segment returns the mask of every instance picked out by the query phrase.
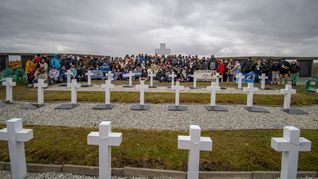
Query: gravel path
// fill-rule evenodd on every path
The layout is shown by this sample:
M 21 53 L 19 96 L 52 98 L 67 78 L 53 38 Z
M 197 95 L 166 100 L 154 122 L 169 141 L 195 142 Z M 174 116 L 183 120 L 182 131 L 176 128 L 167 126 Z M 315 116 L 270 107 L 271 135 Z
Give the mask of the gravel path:
M 27 177 L 24 179 L 96 179 L 99 177 L 94 177 L 82 175 L 78 175 L 67 173 L 48 172 L 44 173 L 28 173 Z M 0 178 L 3 179 L 12 179 L 10 172 L 11 171 L 0 170 Z M 113 176 L 112 179 L 146 179 L 149 177 L 119 177 Z M 158 178 L 155 179 L 159 179 L 159 176 Z M 161 177 L 160 179 L 162 179 Z
M 115 107 L 111 110 L 94 110 L 90 109 L 97 103 L 82 103 L 77 108 L 70 110 L 57 110 L 53 108 L 57 106 L 61 103 L 48 103 L 43 107 L 36 110 L 30 110 L 20 109 L 26 102 L 17 102 L 0 109 L 0 123 L 5 123 L 5 121 L 11 118 L 23 118 L 24 124 L 47 125 L 85 127 L 96 127 L 101 121 L 106 120 L 112 121 L 113 127 L 128 128 L 153 129 L 160 129 L 179 130 L 188 129 L 190 124 L 200 125 L 202 129 L 256 129 L 281 129 L 286 125 L 293 125 L 300 128 L 314 129 L 318 129 L 318 106 L 314 106 L 300 107 L 310 114 L 306 115 L 291 115 L 283 112 L 281 107 L 264 107 L 271 113 L 251 113 L 245 110 L 243 105 L 225 105 L 229 110 L 229 112 L 214 112 L 206 111 L 203 105 L 188 105 L 189 110 L 185 112 L 168 111 L 168 104 L 151 104 L 150 111 L 130 111 L 130 104 L 123 104 L 115 103 Z

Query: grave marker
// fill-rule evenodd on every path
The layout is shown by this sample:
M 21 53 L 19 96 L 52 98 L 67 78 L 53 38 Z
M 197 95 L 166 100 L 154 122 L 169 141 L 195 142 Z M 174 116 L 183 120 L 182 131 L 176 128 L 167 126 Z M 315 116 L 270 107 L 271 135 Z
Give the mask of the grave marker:
M 178 149 L 184 149 L 189 150 L 188 161 L 188 165 L 187 178 L 190 179 L 198 179 L 199 177 L 199 169 L 200 151 L 211 151 L 212 149 L 212 141 L 210 137 L 201 137 L 201 128 L 197 125 L 190 125 L 190 136 L 178 136 Z
M 299 115 L 308 114 L 308 113 L 300 109 L 292 108 L 290 107 L 291 99 L 292 94 L 295 94 L 296 92 L 296 90 L 292 89 L 292 85 L 285 85 L 285 89 L 281 89 L 280 92 L 280 93 L 284 95 L 284 98 L 283 109 L 286 113 L 290 114 L 294 114 Z
M 113 75 L 111 71 L 109 70 L 107 74 L 107 79 L 111 81 L 113 80 Z
M 157 75 L 155 74 L 151 71 L 150 74 L 147 75 L 150 77 L 150 83 L 149 88 L 156 88 L 156 87 L 153 82 L 154 81 L 153 78 Z
M 210 106 L 205 106 L 205 108 L 209 111 L 228 111 L 225 107 L 218 105 L 216 105 L 216 91 L 220 90 L 220 88 L 217 84 L 216 82 L 211 82 L 211 86 L 209 86 L 208 85 L 207 90 L 211 92 L 210 102 Z
M 8 141 L 9 153 L 10 159 L 11 171 L 13 179 L 21 179 L 26 177 L 27 173 L 25 154 L 24 142 L 26 142 L 32 139 L 33 137 L 33 133 L 32 129 L 23 129 L 22 120 L 18 118 L 14 118 L 7 121 L 6 120 L 6 124 L 7 128 L 0 130 L 0 140 L 4 140 Z
M 129 84 L 128 85 L 124 85 L 123 87 L 130 88 L 134 87 L 132 84 L 132 77 L 134 76 L 132 72 L 133 71 L 129 71 L 129 75 L 128 73 L 129 79 Z
M 169 88 L 173 88 L 174 86 L 174 79 L 176 76 L 174 73 L 173 69 L 171 75 L 168 76 L 171 78 L 171 87 Z
M 175 90 L 175 105 L 172 105 L 168 106 L 168 110 L 171 111 L 186 111 L 188 110 L 187 106 L 180 106 L 179 103 L 180 90 L 184 90 L 184 86 L 180 86 L 180 82 L 178 80 L 176 83 L 176 86 L 172 87 L 172 90 Z
M 122 133 L 115 133 L 111 132 L 111 122 L 109 121 L 104 121 L 99 124 L 99 132 L 92 132 L 88 135 L 87 140 L 89 145 L 98 145 L 99 147 L 99 178 L 102 179 L 111 179 L 111 146 L 118 146 L 121 144 L 122 140 Z
M 66 84 L 64 83 L 57 86 L 64 86 L 69 87 L 69 86 L 71 82 L 71 73 L 70 68 L 68 71 L 67 69 L 66 75 L 67 79 L 66 80 Z
M 88 70 L 87 73 L 84 74 L 87 76 L 87 84 L 84 84 L 80 86 L 82 87 L 91 87 L 92 86 L 91 81 L 91 76 L 95 74 L 90 71 L 92 70 Z
M 237 73 L 235 77 L 237 78 L 238 88 L 240 90 L 244 89 L 242 87 L 242 80 L 244 79 L 244 75 L 243 77 L 242 73 L 238 73 L 238 75 Z
M 261 89 L 263 90 L 267 89 L 265 87 L 266 79 L 268 79 L 268 78 L 263 72 L 259 78 L 261 79 Z
M 105 80 L 105 84 L 101 85 L 103 86 L 101 87 L 105 89 L 105 104 L 99 104 L 92 108 L 98 110 L 108 109 L 112 109 L 114 106 L 114 105 L 110 103 L 110 92 L 111 88 L 114 88 L 114 86 L 115 85 L 111 84 L 111 80 L 110 78 L 107 80 Z
M 193 78 L 193 86 L 189 88 L 194 89 L 199 89 L 199 87 L 197 87 L 197 78 L 195 74 L 191 75 L 188 75 Z
M 136 88 L 140 90 L 140 104 L 138 105 L 139 104 L 132 105 L 130 109 L 133 110 L 148 110 L 150 109 L 150 105 L 145 105 L 144 102 L 144 89 L 147 89 L 148 87 L 148 85 L 144 85 L 144 81 L 142 80 L 140 80 L 140 85 L 137 85 Z
M 275 150 L 281 152 L 282 152 L 281 172 L 280 177 L 282 179 L 296 179 L 297 175 L 297 169 L 298 163 L 299 151 L 310 151 L 311 149 L 311 141 L 308 140 L 302 137 L 300 137 L 300 130 L 293 126 L 285 126 L 284 129 L 284 133 L 282 138 L 272 138 L 271 141 L 271 147 Z
M 44 88 L 49 86 L 48 85 L 47 83 L 44 83 L 44 79 L 38 79 L 38 82 L 34 84 L 34 87 L 37 87 L 37 104 L 28 104 L 22 107 L 24 109 L 36 109 L 41 107 L 44 106 Z
M 161 56 L 166 54 L 170 54 L 171 53 L 171 49 L 167 49 L 166 46 L 166 44 L 164 43 L 160 43 L 160 48 L 159 49 L 155 49 L 155 54 L 160 54 Z
M 16 86 L 16 82 L 14 82 L 13 83 L 12 78 L 6 78 L 4 82 L 1 83 L 3 84 L 1 85 L 6 86 L 6 97 L 5 102 L 10 103 L 14 102 L 13 101 L 13 88 L 11 87 Z
M 250 112 L 258 112 L 269 113 L 269 111 L 261 107 L 259 107 L 253 106 L 253 99 L 254 91 L 257 91 L 257 88 L 254 88 L 254 84 L 252 83 L 248 83 L 248 87 L 245 87 L 244 86 L 243 91 L 247 91 L 247 107 L 244 108 Z
M 71 103 L 69 104 L 62 104 L 56 107 L 55 109 L 72 109 L 80 105 L 77 102 L 77 89 L 81 87 L 81 85 L 77 83 L 77 80 L 76 79 L 72 79 L 72 82 L 69 87 L 71 88 Z

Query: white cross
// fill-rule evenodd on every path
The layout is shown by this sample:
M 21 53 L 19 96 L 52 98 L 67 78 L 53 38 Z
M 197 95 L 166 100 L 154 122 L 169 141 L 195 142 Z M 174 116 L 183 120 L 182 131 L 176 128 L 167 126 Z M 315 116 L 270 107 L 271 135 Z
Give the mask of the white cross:
M 242 73 L 238 73 L 238 75 L 237 73 L 235 77 L 238 79 L 238 89 L 242 89 L 242 79 L 244 79 L 244 75 L 243 77 Z
M 39 88 L 37 90 L 37 100 L 39 105 L 45 104 L 44 103 L 44 89 L 42 88 L 48 87 L 48 84 L 46 83 L 44 83 L 44 79 L 38 79 L 38 83 L 35 83 L 34 86 L 35 87 Z
M 207 90 L 211 92 L 210 106 L 215 106 L 216 104 L 216 91 L 219 90 L 220 90 L 220 86 L 218 86 L 216 82 L 211 82 L 211 86 L 209 86 L 208 85 Z
M 132 71 L 129 71 L 129 86 L 132 86 L 132 78 L 133 74 Z
M 32 129 L 23 129 L 22 122 L 23 121 L 19 118 L 14 118 L 7 121 L 6 120 L 6 124 L 7 128 L 0 130 L 0 140 L 4 140 L 8 141 L 9 152 L 11 169 L 13 179 L 21 179 L 26 177 L 27 173 L 25 155 L 24 142 L 26 142 L 33 138 L 33 133 Z
M 193 78 L 193 88 L 196 88 L 197 86 L 197 78 L 195 74 L 189 76 Z
M 142 80 L 140 80 L 140 85 L 136 85 L 136 89 L 139 89 L 140 91 L 140 105 L 144 105 L 144 89 L 148 89 L 148 85 L 144 85 L 144 81 Z
M 107 76 L 108 81 L 109 80 L 113 80 L 113 75 L 111 71 L 109 69 Z
M 284 94 L 284 100 L 283 109 L 290 109 L 291 97 L 292 94 L 296 93 L 296 90 L 292 89 L 292 86 L 290 85 L 285 85 L 285 89 L 281 89 L 280 92 L 282 94 Z
M 66 75 L 67 73 L 67 86 L 68 88 L 71 82 L 71 71 L 72 70 L 68 69 Z
M 178 106 L 179 106 L 179 100 L 180 90 L 184 90 L 184 86 L 180 86 L 180 82 L 178 80 L 176 83 L 176 86 L 172 87 L 172 91 L 173 90 L 177 91 L 175 93 L 175 105 Z
M 297 175 L 297 169 L 298 163 L 299 151 L 310 151 L 311 149 L 311 141 L 308 140 L 302 137 L 300 137 L 300 130 L 293 126 L 285 126 L 284 129 L 284 133 L 283 138 L 272 138 L 271 141 L 271 147 L 277 151 L 282 152 L 281 173 L 280 178 L 283 179 L 296 179 Z
M 102 179 L 111 179 L 111 146 L 118 146 L 121 144 L 122 140 L 122 133 L 115 133 L 111 132 L 111 122 L 109 121 L 102 121 L 99 125 L 99 132 L 92 132 L 88 135 L 87 139 L 89 145 L 99 145 L 99 178 Z
M 216 73 L 215 77 L 215 81 L 217 85 L 218 87 L 219 85 L 219 79 L 221 78 L 219 74 L 220 73 Z
M 91 77 L 93 74 L 90 69 L 89 71 L 88 69 L 87 73 L 84 74 L 87 76 L 88 83 L 87 81 L 88 86 L 89 85 L 91 85 Z
M 151 71 L 149 75 L 148 75 L 150 78 L 150 85 L 152 88 L 153 84 L 153 78 L 157 75 L 155 74 Z
M 265 84 L 267 78 L 268 80 L 268 78 L 263 72 L 260 77 L 261 79 L 261 89 L 265 89 Z
M 171 49 L 166 49 L 166 44 L 164 43 L 160 43 L 160 48 L 159 49 L 155 49 L 155 54 L 165 55 L 166 54 L 170 54 L 171 53 Z
M 105 80 L 105 84 L 101 85 L 103 86 L 101 87 L 105 89 L 105 104 L 110 104 L 110 89 L 115 87 L 113 86 L 115 85 L 111 84 L 111 79 L 107 79 L 109 80 Z
M 200 137 L 201 135 L 201 128 L 197 125 L 190 125 L 190 136 L 178 136 L 178 149 L 185 149 L 189 150 L 188 161 L 188 165 L 187 178 L 190 179 L 198 179 L 199 173 L 199 169 L 200 151 L 211 151 L 212 149 L 212 141 L 210 137 Z
M 76 79 L 72 79 L 72 82 L 71 82 L 69 87 L 71 87 L 71 103 L 73 104 L 77 104 L 77 89 L 80 88 L 80 84 L 77 84 L 77 80 Z
M 248 92 L 247 95 L 247 107 L 252 107 L 253 105 L 253 99 L 254 91 L 257 91 L 257 88 L 254 88 L 254 84 L 252 83 L 248 83 L 248 87 L 244 87 L 243 90 L 243 91 L 247 91 Z
M 171 75 L 168 76 L 171 78 L 171 88 L 175 87 L 174 86 L 174 79 L 176 76 L 174 73 L 173 69 Z
M 16 86 L 16 82 L 12 82 L 12 78 L 6 78 L 6 81 L 2 82 L 2 85 L 5 86 L 6 86 L 6 101 L 11 102 L 13 102 L 13 97 L 12 93 L 13 93 L 12 87 L 15 86 Z

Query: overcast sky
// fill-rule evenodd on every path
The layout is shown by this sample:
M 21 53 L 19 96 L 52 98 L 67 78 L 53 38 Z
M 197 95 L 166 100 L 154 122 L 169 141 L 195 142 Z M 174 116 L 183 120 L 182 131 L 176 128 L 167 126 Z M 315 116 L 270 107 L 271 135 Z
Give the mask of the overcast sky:
M 312 56 L 318 56 L 318 0 L 208 0 L 204 1 L 186 0 L 1 0 L 0 9 L 0 52 L 50 52 L 85 53 L 121 56 L 128 54 L 146 53 L 153 54 L 155 48 L 159 48 L 159 43 L 164 42 L 171 49 L 172 53 L 226 56 L 265 55 Z

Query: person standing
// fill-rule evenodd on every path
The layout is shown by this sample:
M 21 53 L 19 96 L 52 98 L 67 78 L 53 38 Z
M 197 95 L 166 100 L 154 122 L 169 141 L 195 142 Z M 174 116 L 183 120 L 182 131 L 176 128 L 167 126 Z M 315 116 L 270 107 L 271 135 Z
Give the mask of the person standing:
M 296 86 L 297 80 L 298 82 L 299 74 L 300 70 L 301 70 L 299 65 L 296 60 L 292 61 L 291 64 L 290 68 L 291 78 L 292 86 Z
M 286 84 L 287 80 L 289 76 L 290 70 L 290 63 L 284 59 L 283 60 L 281 63 L 280 72 L 280 81 L 283 83 L 281 84 Z
M 32 87 L 33 85 L 34 75 L 36 66 L 34 62 L 34 61 L 33 57 L 32 59 L 29 59 L 26 63 L 25 71 L 27 76 L 28 84 L 29 87 Z
M 227 68 L 228 76 L 228 80 L 229 82 L 233 82 L 234 78 L 233 79 L 234 75 L 234 66 L 233 59 L 230 59 L 228 64 L 226 68 Z
M 281 66 L 278 61 L 279 60 L 275 60 L 273 64 L 272 65 L 271 69 L 272 73 L 272 84 L 280 84 L 280 66 Z

